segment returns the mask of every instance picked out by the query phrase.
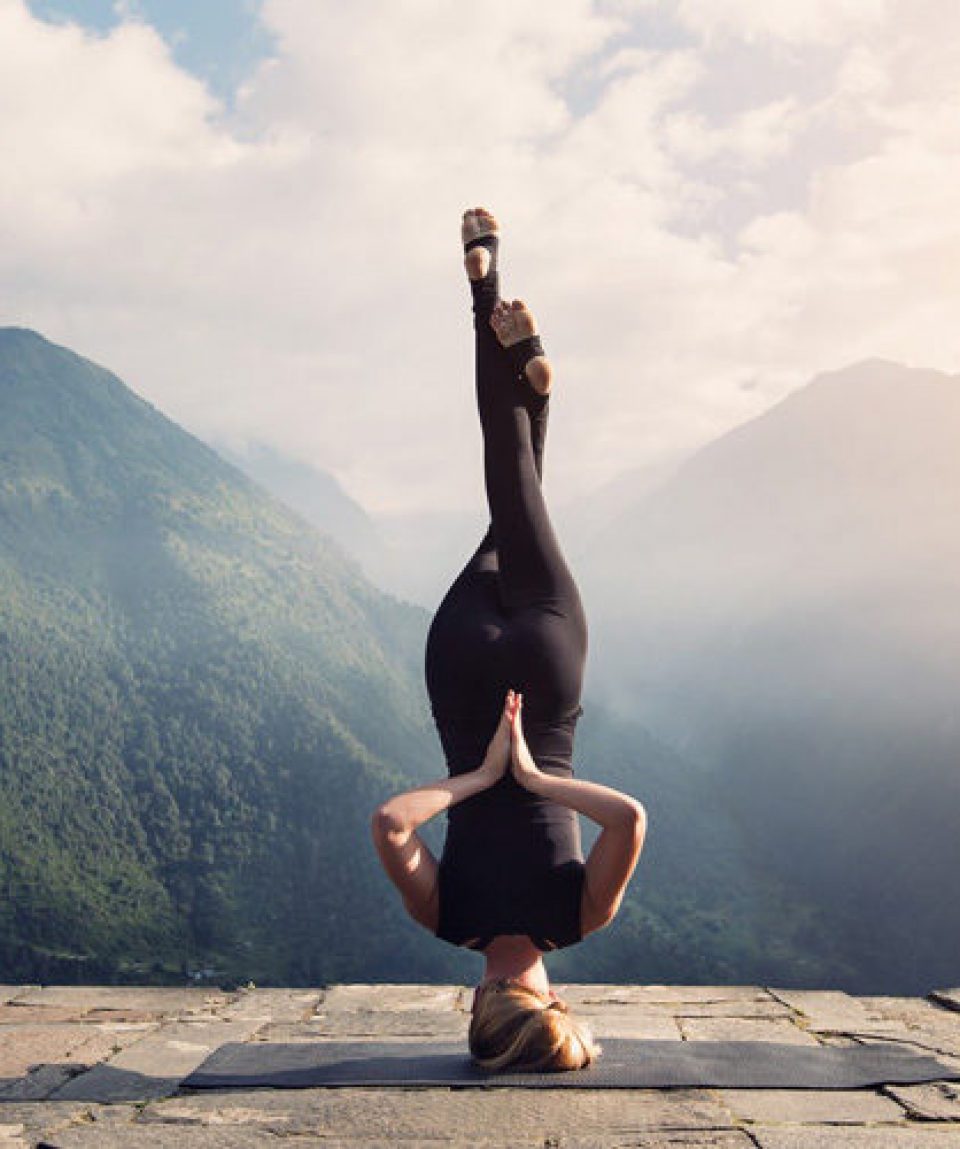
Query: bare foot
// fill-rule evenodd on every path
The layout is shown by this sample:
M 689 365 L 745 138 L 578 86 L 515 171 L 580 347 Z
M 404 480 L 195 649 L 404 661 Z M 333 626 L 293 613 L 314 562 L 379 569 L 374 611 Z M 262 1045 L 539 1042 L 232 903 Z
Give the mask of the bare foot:
M 533 315 L 521 300 L 511 302 L 501 301 L 494 308 L 490 321 L 496 335 L 502 346 L 509 347 L 537 334 L 536 322 Z M 526 364 L 524 370 L 527 380 L 540 395 L 547 395 L 551 389 L 553 373 L 551 365 L 543 354 L 532 357 Z
M 498 234 L 498 226 L 493 214 L 481 207 L 466 209 L 463 215 L 462 226 L 462 240 L 464 245 L 477 238 Z M 491 257 L 490 253 L 486 248 L 478 246 L 465 254 L 465 265 L 468 277 L 475 281 L 485 277 L 490 267 Z

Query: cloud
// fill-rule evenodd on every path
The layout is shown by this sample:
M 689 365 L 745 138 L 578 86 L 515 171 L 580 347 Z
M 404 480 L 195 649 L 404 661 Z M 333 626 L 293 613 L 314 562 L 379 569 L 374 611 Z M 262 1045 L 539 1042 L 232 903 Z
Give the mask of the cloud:
M 0 321 L 30 324 L 111 366 L 162 409 L 201 434 L 235 443 L 258 439 L 336 472 L 354 494 L 376 509 L 479 505 L 479 451 L 471 393 L 470 325 L 457 241 L 458 214 L 468 203 L 490 203 L 505 219 L 505 290 L 532 300 L 561 373 L 548 450 L 550 488 L 560 498 L 710 437 L 754 413 L 815 371 L 872 353 L 953 369 L 960 261 L 953 204 L 960 192 L 952 53 L 959 18 L 890 2 L 769 6 L 732 0 L 672 5 L 678 35 L 668 47 L 641 42 L 648 3 L 557 0 L 546 22 L 535 7 L 492 0 L 468 10 L 438 1 L 268 0 L 261 9 L 276 51 L 250 75 L 230 109 L 174 62 L 166 42 L 143 20 L 128 19 L 107 36 L 36 20 L 21 0 L 0 0 L 0 129 L 5 154 L 18 157 L 0 170 Z
M 727 36 L 753 41 L 779 41 L 802 45 L 829 43 L 842 44 L 851 36 L 876 26 L 890 17 L 891 0 L 779 0 L 775 4 L 765 0 L 679 0 L 677 10 L 680 20 L 706 39 Z

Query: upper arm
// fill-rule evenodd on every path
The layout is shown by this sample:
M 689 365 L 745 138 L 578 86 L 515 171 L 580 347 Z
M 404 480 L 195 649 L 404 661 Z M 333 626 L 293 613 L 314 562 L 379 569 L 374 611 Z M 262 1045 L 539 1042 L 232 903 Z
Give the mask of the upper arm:
M 629 813 L 622 820 L 603 828 L 586 861 L 581 907 L 581 932 L 584 936 L 608 924 L 617 913 L 642 849 L 646 828 L 646 817 L 642 806 L 634 802 Z
M 388 876 L 401 894 L 405 907 L 412 918 L 434 934 L 439 924 L 439 898 L 438 865 L 432 853 L 417 833 L 400 831 L 381 806 L 374 815 L 372 823 L 373 839 L 382 864 Z

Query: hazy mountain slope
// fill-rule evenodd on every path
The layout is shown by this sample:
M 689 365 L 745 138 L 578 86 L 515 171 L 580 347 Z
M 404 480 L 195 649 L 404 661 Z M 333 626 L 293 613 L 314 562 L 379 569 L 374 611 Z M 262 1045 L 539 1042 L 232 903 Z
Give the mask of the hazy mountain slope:
M 613 927 L 550 959 L 557 976 L 578 980 L 709 983 L 761 983 L 798 986 L 853 984 L 858 974 L 836 943 L 833 927 L 815 900 L 804 895 L 789 878 L 758 864 L 753 842 L 730 805 L 723 778 L 664 747 L 645 730 L 587 700 L 578 735 L 577 768 L 582 776 L 626 790 L 642 800 L 648 812 L 648 838 L 632 885 Z
M 4 686 L 0 711 L 0 868 L 6 890 L 2 962 L 13 974 L 135 962 L 172 969 L 197 961 L 287 978 L 332 976 L 360 951 L 371 973 L 392 961 L 388 941 L 403 921 L 398 906 L 383 902 L 383 885 L 367 842 L 369 810 L 386 787 L 436 766 L 416 657 L 426 617 L 375 592 L 338 550 L 105 372 L 28 332 L 7 330 L 0 333 L 0 677 Z M 363 922 L 381 924 L 372 941 Z
M 234 450 L 215 442 L 212 446 L 226 459 L 321 531 L 336 540 L 347 554 L 361 564 L 368 573 L 373 567 L 384 563 L 384 544 L 374 523 L 361 506 L 345 492 L 334 476 L 318 468 L 290 458 L 266 444 L 252 442 L 243 450 Z
M 960 944 L 960 906 L 946 897 L 945 876 L 960 865 L 960 720 L 960 629 L 956 606 L 960 592 L 960 379 L 873 360 L 817 379 L 768 413 L 725 436 L 689 460 L 676 476 L 618 520 L 595 552 L 599 562 L 583 572 L 586 596 L 600 608 L 594 613 L 595 678 L 651 730 L 717 765 L 758 862 L 828 908 L 843 950 L 866 986 L 895 983 L 912 993 L 948 976 Z

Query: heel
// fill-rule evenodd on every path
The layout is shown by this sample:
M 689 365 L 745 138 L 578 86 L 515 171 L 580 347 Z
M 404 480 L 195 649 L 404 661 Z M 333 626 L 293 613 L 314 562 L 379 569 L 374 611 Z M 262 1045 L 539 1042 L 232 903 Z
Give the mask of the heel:
M 477 316 L 488 318 L 499 299 L 498 251 L 499 237 L 495 234 L 489 234 L 473 238 L 463 246 L 465 255 L 477 247 L 484 247 L 490 254 L 490 263 L 486 274 L 480 279 L 468 279 L 473 299 L 473 310 Z

